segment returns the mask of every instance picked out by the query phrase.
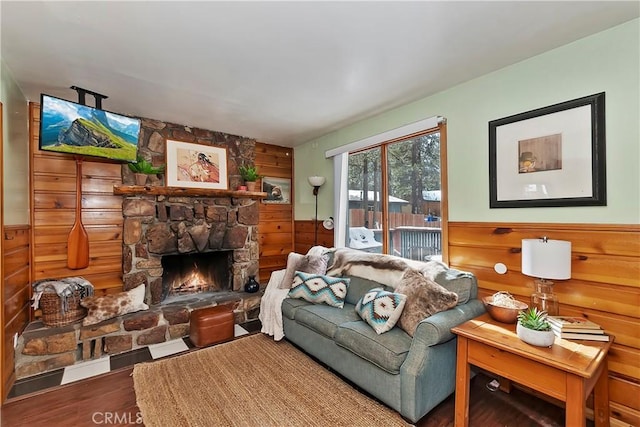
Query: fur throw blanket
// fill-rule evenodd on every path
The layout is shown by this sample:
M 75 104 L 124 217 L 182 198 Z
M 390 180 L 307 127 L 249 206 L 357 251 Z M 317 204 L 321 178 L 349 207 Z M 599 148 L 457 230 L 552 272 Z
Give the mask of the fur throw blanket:
M 333 253 L 333 260 L 327 270 L 327 275 L 334 276 L 355 276 L 381 283 L 396 289 L 406 269 L 410 268 L 419 271 L 425 278 L 435 281 L 438 276 L 447 272 L 448 268 L 445 264 L 437 261 L 428 261 L 426 262 L 411 260 L 391 255 L 387 255 L 368 253 L 348 248 L 338 248 Z

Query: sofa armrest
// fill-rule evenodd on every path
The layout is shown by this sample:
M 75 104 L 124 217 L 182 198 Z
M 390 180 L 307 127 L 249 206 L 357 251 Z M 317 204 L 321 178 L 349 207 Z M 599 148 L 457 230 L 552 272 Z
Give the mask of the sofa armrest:
M 485 309 L 481 301 L 477 299 L 472 299 L 465 304 L 459 305 L 451 309 L 437 313 L 421 321 L 416 328 L 413 339 L 410 352 L 415 347 L 429 347 L 452 339 L 454 335 L 451 331 L 452 328 L 466 321 L 474 318 L 484 313 Z

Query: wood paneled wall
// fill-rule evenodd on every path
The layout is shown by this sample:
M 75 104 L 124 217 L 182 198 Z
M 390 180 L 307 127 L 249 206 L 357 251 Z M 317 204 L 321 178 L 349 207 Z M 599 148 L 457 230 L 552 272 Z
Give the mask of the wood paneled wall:
M 76 181 L 75 161 L 68 156 L 49 152 L 43 152 L 38 149 L 39 129 L 39 104 L 31 103 L 30 108 L 30 125 L 32 233 L 32 279 L 57 278 L 73 276 L 83 276 L 95 286 L 96 295 L 122 291 L 122 197 L 113 195 L 113 184 L 122 184 L 122 168 L 121 164 L 85 159 L 82 165 L 82 220 L 89 237 L 90 247 L 90 264 L 86 269 L 72 270 L 67 267 L 67 238 L 75 219 Z
M 560 315 L 582 315 L 601 325 L 607 333 L 616 336 L 609 354 L 609 383 L 612 417 L 631 425 L 640 425 L 640 225 L 562 224 L 510 223 L 477 223 L 449 222 L 449 262 L 452 267 L 473 272 L 478 278 L 481 297 L 502 290 L 508 291 L 521 301 L 528 302 L 533 289 L 533 278 L 521 274 L 521 239 L 546 236 L 551 239 L 572 241 L 572 278 L 565 281 L 556 281 L 555 290 L 560 302 Z M 497 274 L 492 267 L 499 262 L 504 263 L 509 270 L 503 275 Z
M 314 241 L 315 237 L 314 226 L 315 224 L 313 220 L 299 220 L 295 222 L 295 252 L 303 254 L 307 253 L 310 248 L 314 246 Z M 334 230 L 327 230 L 322 224 L 322 220 L 319 220 L 317 224 L 318 230 L 318 245 L 329 247 L 334 247 Z
M 22 332 L 30 320 L 30 241 L 30 229 L 28 225 L 21 226 L 5 226 L 3 233 L 3 251 L 2 268 L 3 290 L 2 297 L 3 305 L 2 358 L 2 401 L 5 400 L 15 379 L 14 370 L 14 336 Z
M 256 143 L 255 154 L 255 163 L 261 176 L 290 179 L 292 183 L 290 191 L 291 204 L 276 204 L 260 203 L 259 244 L 260 256 L 259 261 L 260 267 L 259 276 L 260 282 L 263 286 L 267 284 L 272 271 L 285 268 L 288 254 L 292 251 L 294 246 L 293 219 L 293 197 L 294 193 L 293 182 L 293 149 L 260 143 Z

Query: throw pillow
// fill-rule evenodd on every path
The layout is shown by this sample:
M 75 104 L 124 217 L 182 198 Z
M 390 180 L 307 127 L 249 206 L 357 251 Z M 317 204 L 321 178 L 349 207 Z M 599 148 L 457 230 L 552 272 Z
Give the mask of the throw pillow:
M 414 269 L 407 269 L 404 273 L 395 291 L 407 296 L 407 302 L 398 322 L 398 326 L 412 336 L 418 324 L 421 320 L 439 312 L 447 310 L 456 306 L 458 299 L 458 295 L 454 292 L 450 291 L 433 281 L 425 277 L 418 271 Z
M 381 288 L 374 288 L 367 292 L 358 302 L 355 309 L 359 316 L 371 326 L 377 334 L 381 334 L 393 328 L 400 317 L 406 302 L 407 296 L 400 294 L 386 291 Z
M 128 291 L 102 296 L 93 296 L 82 299 L 80 304 L 84 307 L 88 309 L 88 314 L 83 320 L 83 326 L 92 325 L 111 318 L 130 313 L 142 310 L 146 310 L 150 307 L 144 303 L 145 289 L 145 285 L 143 284 Z
M 308 274 L 303 272 L 297 271 L 294 276 L 292 289 L 288 292 L 289 297 L 303 299 L 312 303 L 324 303 L 334 307 L 343 308 L 348 286 L 350 279 L 346 278 L 334 277 L 315 274 Z
M 290 289 L 293 283 L 293 279 L 296 271 L 315 274 L 324 275 L 327 269 L 327 256 L 311 255 L 303 255 L 292 251 L 287 258 L 287 265 L 284 277 L 278 288 L 281 289 Z

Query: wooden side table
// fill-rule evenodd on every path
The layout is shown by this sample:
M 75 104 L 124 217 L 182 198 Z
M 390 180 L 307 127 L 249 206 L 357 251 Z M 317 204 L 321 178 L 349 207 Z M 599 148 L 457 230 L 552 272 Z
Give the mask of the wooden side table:
M 469 395 L 470 365 L 474 365 L 558 399 L 566 403 L 566 426 L 582 426 L 586 425 L 585 401 L 593 389 L 594 395 L 595 426 L 609 426 L 609 408 L 607 356 L 613 336 L 609 342 L 567 340 L 556 338 L 554 345 L 550 348 L 532 346 L 520 340 L 515 333 L 515 325 L 506 324 L 495 321 L 487 313 L 453 328 L 452 332 L 458 335 L 457 350 L 455 405 L 455 427 L 469 426 Z

